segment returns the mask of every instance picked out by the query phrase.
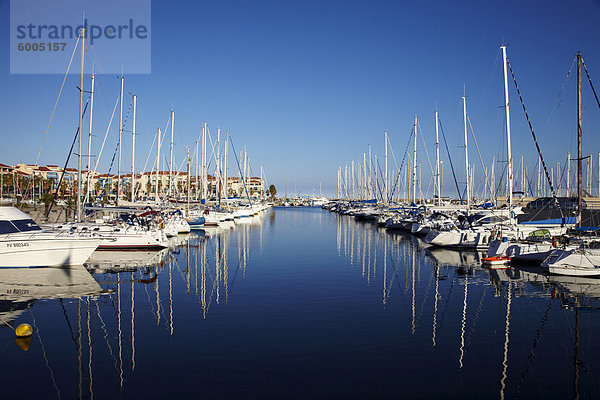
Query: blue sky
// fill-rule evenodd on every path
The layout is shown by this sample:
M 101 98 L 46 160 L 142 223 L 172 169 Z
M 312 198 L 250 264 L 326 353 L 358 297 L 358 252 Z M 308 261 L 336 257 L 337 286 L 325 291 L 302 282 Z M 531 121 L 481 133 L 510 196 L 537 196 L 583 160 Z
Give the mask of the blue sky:
M 498 47 L 504 42 L 548 165 L 564 164 L 567 150 L 576 151 L 575 77 L 574 70 L 563 95 L 558 98 L 577 51 L 581 51 L 591 76 L 600 90 L 600 1 L 510 1 L 504 2 L 470 1 L 376 2 L 326 1 L 152 2 L 152 74 L 125 76 L 125 92 L 138 94 L 137 170 L 144 166 L 157 127 L 165 127 L 171 108 L 175 109 L 175 158 L 179 165 L 184 159 L 187 145 L 193 149 L 203 121 L 207 121 L 213 138 L 218 127 L 230 130 L 237 153 L 246 144 L 254 175 L 258 175 L 262 164 L 268 179 L 282 194 L 287 181 L 288 194 L 298 190 L 308 195 L 322 183 L 324 191 L 335 193 L 338 166 L 360 161 L 368 145 L 383 160 L 383 132 L 387 130 L 397 158 L 405 150 L 414 119 L 417 114 L 430 157 L 434 161 L 434 109 L 438 108 L 459 181 L 464 182 L 463 130 L 461 97 L 466 87 L 468 111 L 484 163 L 489 166 L 493 155 L 505 156 L 502 66 Z M 34 162 L 63 77 L 59 75 L 9 75 L 9 1 L 1 0 L 0 11 L 5 20 L 0 53 L 0 79 L 4 145 L 0 163 Z M 78 76 L 70 75 L 38 163 L 63 165 L 77 125 Z M 531 176 L 536 164 L 535 148 L 511 81 L 510 96 L 515 164 L 523 154 Z M 116 75 L 98 76 L 94 113 L 96 144 L 101 141 L 120 86 Z M 597 172 L 600 144 L 600 113 L 584 76 L 584 154 L 596 154 L 593 165 Z M 104 172 L 108 169 L 118 130 L 113 124 L 100 164 Z M 423 144 L 419 139 L 423 192 L 429 187 L 430 175 Z M 481 166 L 474 144 L 470 138 L 470 163 L 475 165 L 476 176 L 481 176 Z M 453 194 L 450 171 L 445 169 L 445 190 Z M 129 173 L 130 143 L 126 143 L 123 155 Z

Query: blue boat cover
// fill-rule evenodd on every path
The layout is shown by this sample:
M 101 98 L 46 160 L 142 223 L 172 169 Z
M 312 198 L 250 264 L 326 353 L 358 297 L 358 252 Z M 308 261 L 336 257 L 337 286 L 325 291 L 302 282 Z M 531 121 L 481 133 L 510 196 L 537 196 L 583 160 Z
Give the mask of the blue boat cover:
M 577 220 L 576 217 L 565 217 L 563 218 L 559 218 L 542 220 L 534 221 L 529 221 L 521 222 L 522 225 L 532 224 L 576 224 Z

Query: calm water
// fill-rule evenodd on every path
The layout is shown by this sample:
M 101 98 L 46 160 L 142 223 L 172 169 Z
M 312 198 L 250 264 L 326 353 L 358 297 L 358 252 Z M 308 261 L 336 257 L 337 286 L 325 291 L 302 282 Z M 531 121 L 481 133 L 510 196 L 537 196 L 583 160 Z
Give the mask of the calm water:
M 4 396 L 55 398 L 170 398 L 189 395 L 210 398 L 577 398 L 600 397 L 600 367 L 599 314 L 600 280 L 551 279 L 536 269 L 482 270 L 477 253 L 429 249 L 410 235 L 393 234 L 345 216 L 307 208 L 277 208 L 232 229 L 210 230 L 176 238 L 171 249 L 159 253 L 97 252 L 90 266 L 91 275 L 82 267 L 68 270 L 44 269 L 21 271 L 0 270 L 0 318 L 14 326 L 26 322 L 35 327 L 31 342 L 16 342 L 11 328 L 0 327 L 0 380 Z

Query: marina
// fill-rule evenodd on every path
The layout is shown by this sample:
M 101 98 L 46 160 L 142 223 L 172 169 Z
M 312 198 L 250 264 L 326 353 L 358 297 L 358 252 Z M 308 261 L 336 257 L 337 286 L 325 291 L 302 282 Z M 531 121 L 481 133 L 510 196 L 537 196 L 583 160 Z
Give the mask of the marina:
M 4 119 L 0 164 L 0 377 L 5 396 L 50 399 L 163 399 L 197 397 L 232 399 L 600 399 L 600 343 L 594 336 L 600 329 L 600 190 L 599 3 L 587 0 L 538 3 L 350 1 L 280 2 L 265 0 L 235 3 L 134 0 L 124 2 L 11 0 L 0 3 L 8 35 L 3 42 L 0 107 Z
M 154 397 L 186 395 L 200 389 L 205 396 L 266 398 L 397 397 L 492 398 L 595 398 L 600 392 L 597 379 L 599 346 L 593 334 L 599 327 L 600 280 L 551 276 L 539 268 L 528 267 L 497 270 L 481 268 L 482 252 L 459 251 L 428 247 L 420 238 L 407 233 L 392 233 L 371 223 L 312 207 L 275 207 L 230 229 L 216 229 L 178 236 L 168 249 L 132 257 L 133 251 L 110 255 L 112 267 L 100 269 L 102 250 L 76 271 L 43 268 L 29 269 L 25 276 L 0 270 L 2 319 L 12 325 L 27 322 L 35 329 L 27 351 L 16 345 L 13 331 L 3 324 L 0 335 L 3 346 L 2 381 L 8 391 L 18 391 L 24 395 L 64 398 L 105 398 Z M 21 386 L 19 378 L 25 369 L 36 376 L 36 385 Z M 160 373 L 160 385 L 148 383 L 148 377 Z

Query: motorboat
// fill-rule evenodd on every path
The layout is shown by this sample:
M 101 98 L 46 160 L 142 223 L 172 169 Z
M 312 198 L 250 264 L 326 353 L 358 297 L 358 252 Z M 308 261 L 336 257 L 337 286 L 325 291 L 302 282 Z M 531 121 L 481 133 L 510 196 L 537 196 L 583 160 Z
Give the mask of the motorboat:
M 27 214 L 14 207 L 4 205 L 0 210 L 0 267 L 29 267 L 82 265 L 101 243 L 102 239 L 96 236 L 67 231 L 55 232 L 45 231 Z

